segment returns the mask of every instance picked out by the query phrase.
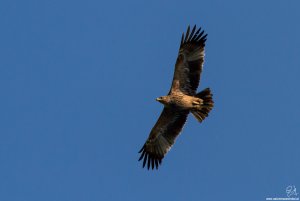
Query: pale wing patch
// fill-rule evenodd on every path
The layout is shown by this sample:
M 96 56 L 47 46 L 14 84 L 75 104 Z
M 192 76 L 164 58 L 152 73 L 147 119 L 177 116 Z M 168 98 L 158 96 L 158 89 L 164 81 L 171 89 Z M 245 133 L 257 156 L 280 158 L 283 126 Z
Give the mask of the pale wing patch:
M 195 61 L 201 59 L 203 59 L 205 55 L 204 51 L 205 50 L 201 47 L 197 49 L 192 52 L 189 52 L 191 53 L 187 55 L 187 61 Z

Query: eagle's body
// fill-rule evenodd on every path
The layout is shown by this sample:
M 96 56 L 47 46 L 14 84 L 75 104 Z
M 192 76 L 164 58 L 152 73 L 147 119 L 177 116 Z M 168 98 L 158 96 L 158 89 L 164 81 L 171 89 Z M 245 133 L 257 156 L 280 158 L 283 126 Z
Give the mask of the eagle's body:
M 166 107 L 174 107 L 174 109 L 185 110 L 200 109 L 203 102 L 204 101 L 200 98 L 195 97 L 186 95 L 180 92 L 176 93 L 176 92 L 170 95 L 157 98 L 157 101 L 161 102 Z
M 143 159 L 143 167 L 147 164 L 148 168 L 158 167 L 166 153 L 167 153 L 175 142 L 176 137 L 179 135 L 186 121 L 188 114 L 191 112 L 199 122 L 202 122 L 208 115 L 213 106 L 212 95 L 209 88 L 204 90 L 199 93 L 195 93 L 199 84 L 200 77 L 204 60 L 204 48 L 207 34 L 203 35 L 204 31 L 200 32 L 201 28 L 196 31 L 196 27 L 195 25 L 190 34 L 190 28 L 189 26 L 185 38 L 183 34 L 175 67 L 175 70 L 171 88 L 167 96 L 163 96 L 156 99 L 165 106 L 158 120 L 152 129 L 146 142 L 140 151 L 142 153 L 139 161 Z

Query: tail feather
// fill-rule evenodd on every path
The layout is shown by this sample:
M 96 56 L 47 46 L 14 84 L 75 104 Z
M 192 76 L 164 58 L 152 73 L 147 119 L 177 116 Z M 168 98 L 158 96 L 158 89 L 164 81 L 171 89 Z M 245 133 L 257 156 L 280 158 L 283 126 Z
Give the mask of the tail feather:
M 201 99 L 204 101 L 199 109 L 194 109 L 191 111 L 192 113 L 199 122 L 201 122 L 207 117 L 209 113 L 212 109 L 214 105 L 213 99 L 212 98 L 212 94 L 209 88 L 207 88 L 205 89 L 197 94 L 196 93 L 196 97 Z

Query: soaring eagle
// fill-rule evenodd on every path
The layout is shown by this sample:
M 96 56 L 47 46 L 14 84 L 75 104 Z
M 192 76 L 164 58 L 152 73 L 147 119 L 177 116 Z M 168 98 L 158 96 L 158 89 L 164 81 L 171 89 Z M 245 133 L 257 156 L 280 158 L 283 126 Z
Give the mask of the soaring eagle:
M 173 145 L 177 137 L 180 133 L 186 121 L 188 114 L 191 112 L 198 121 L 201 122 L 207 117 L 213 106 L 212 93 L 208 87 L 199 93 L 195 93 L 199 84 L 200 76 L 203 67 L 204 59 L 204 48 L 207 35 L 199 28 L 196 32 L 196 24 L 190 32 L 190 26 L 188 26 L 186 33 L 182 35 L 179 51 L 176 62 L 174 75 L 171 88 L 167 96 L 163 96 L 155 99 L 164 105 L 164 108 L 159 118 L 154 127 L 153 127 L 147 140 L 140 151 L 141 155 L 139 161 L 143 159 L 143 168 L 147 164 L 148 169 L 151 167 L 157 169 L 164 157 Z

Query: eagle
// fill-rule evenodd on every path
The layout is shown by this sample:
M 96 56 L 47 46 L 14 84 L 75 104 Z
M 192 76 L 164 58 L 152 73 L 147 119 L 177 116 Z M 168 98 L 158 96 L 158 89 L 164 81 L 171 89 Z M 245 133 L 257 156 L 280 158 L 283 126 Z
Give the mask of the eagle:
M 162 160 L 174 144 L 176 139 L 180 134 L 190 112 L 200 123 L 206 118 L 213 107 L 214 103 L 212 97 L 211 89 L 207 88 L 198 93 L 196 91 L 198 87 L 203 66 L 205 53 L 204 53 L 206 38 L 207 36 L 201 28 L 197 29 L 195 25 L 190 32 L 190 25 L 187 29 L 186 34 L 182 34 L 179 50 L 175 66 L 175 69 L 171 88 L 168 95 L 159 97 L 156 100 L 164 105 L 163 111 L 151 131 L 147 140 L 139 152 L 140 156 L 139 161 L 143 160 L 143 169 L 147 163 L 147 168 L 158 169 L 158 166 L 162 164 Z

